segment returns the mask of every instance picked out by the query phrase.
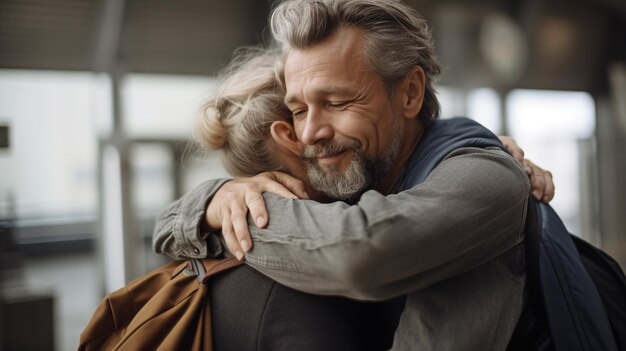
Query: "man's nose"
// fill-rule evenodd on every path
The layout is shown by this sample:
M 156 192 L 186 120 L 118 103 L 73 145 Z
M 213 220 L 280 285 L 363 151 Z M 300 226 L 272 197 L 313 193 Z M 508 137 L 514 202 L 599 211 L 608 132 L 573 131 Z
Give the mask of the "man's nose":
M 306 145 L 313 145 L 323 141 L 333 139 L 333 128 L 329 122 L 328 117 L 323 111 L 313 109 L 309 109 L 307 116 L 305 120 L 305 124 L 301 138 L 301 142 Z

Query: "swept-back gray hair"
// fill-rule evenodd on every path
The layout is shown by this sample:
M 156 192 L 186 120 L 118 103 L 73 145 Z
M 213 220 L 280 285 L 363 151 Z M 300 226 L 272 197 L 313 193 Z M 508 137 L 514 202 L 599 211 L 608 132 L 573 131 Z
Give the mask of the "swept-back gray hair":
M 280 55 L 278 53 L 261 49 L 245 49 L 239 51 L 230 65 L 222 72 L 219 87 L 213 96 L 204 105 L 196 126 L 196 138 L 204 148 L 210 151 L 220 151 L 223 163 L 227 171 L 236 176 L 252 176 L 262 172 L 274 170 L 284 170 L 283 164 L 278 158 L 274 142 L 271 136 L 270 128 L 272 123 L 279 120 L 288 121 L 291 114 L 284 104 L 284 91 L 278 79 L 275 67 Z
M 416 66 L 420 66 L 425 72 L 426 78 L 424 103 L 418 117 L 427 124 L 439 117 L 440 107 L 432 81 L 439 75 L 441 68 L 435 56 L 433 40 L 425 19 L 411 7 L 399 1 L 389 0 L 285 0 L 276 7 L 271 16 L 271 29 L 274 37 L 286 53 L 290 48 L 305 49 L 323 41 L 331 35 L 341 26 L 352 26 L 362 29 L 365 33 L 365 54 L 367 62 L 379 73 L 389 91 Z

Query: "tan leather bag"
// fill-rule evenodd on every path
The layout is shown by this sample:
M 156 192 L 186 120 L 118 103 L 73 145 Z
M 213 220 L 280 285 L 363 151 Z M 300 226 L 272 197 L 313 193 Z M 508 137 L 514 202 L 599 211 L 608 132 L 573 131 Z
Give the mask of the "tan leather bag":
M 211 276 L 242 264 L 233 258 L 224 259 L 208 259 L 171 262 L 133 281 L 126 286 L 105 296 L 80 337 L 79 350 L 199 350 L 208 351 L 212 349 L 211 319 L 207 285 Z

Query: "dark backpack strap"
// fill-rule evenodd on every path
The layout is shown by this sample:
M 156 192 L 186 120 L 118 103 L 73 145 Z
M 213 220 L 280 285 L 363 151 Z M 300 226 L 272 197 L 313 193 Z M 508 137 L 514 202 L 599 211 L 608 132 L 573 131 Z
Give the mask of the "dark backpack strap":
M 541 288 L 540 271 L 540 246 L 542 219 L 537 203 L 534 199 L 529 198 L 527 209 L 527 214 L 525 232 L 526 283 L 527 291 L 527 295 L 521 315 L 506 351 L 549 351 L 554 350 L 551 339 L 549 327 L 547 321 Z
M 529 297 L 534 304 L 535 311 L 545 316 L 545 311 L 543 306 L 540 279 L 540 266 L 539 268 L 540 258 L 541 222 L 542 222 L 537 202 L 533 199 L 529 197 L 526 222 L 525 237 L 527 276 L 527 282 Z

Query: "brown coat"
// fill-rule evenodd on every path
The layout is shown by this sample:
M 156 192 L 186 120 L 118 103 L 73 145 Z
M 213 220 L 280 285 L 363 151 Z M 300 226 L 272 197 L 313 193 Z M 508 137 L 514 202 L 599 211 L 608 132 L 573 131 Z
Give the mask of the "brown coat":
M 208 281 L 211 276 L 242 264 L 233 258 L 225 259 L 208 259 L 171 262 L 133 281 L 126 286 L 105 296 L 81 335 L 78 350 L 84 351 L 99 350 L 212 350 L 212 341 L 210 307 L 210 299 L 206 298 Z

